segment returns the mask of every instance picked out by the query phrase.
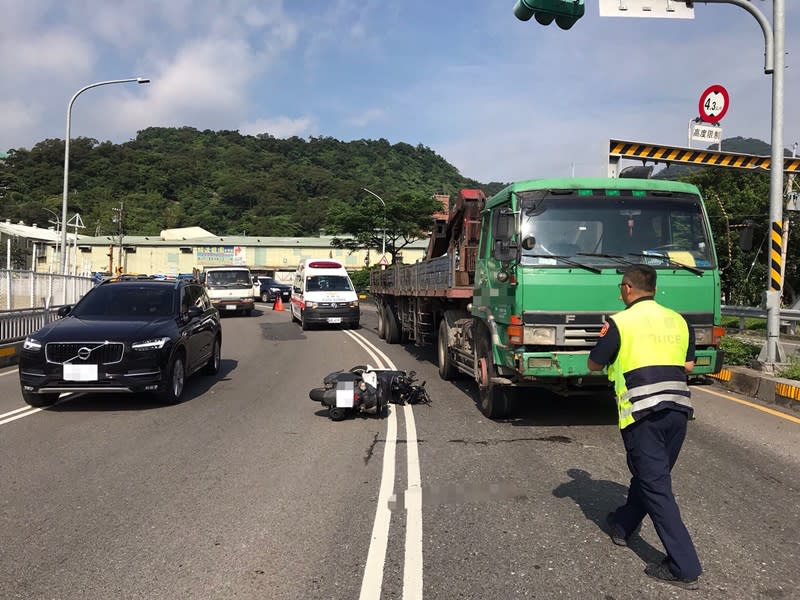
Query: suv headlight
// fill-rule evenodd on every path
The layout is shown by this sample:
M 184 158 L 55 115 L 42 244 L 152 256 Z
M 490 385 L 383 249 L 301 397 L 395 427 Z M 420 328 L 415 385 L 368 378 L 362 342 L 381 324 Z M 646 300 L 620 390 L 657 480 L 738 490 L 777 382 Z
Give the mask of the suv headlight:
M 134 350 L 141 351 L 153 350 L 162 349 L 166 344 L 170 342 L 170 337 L 162 337 L 154 339 L 136 342 L 131 344 L 131 348 Z
M 34 338 L 26 337 L 23 344 L 23 350 L 30 351 L 36 351 L 41 350 L 42 346 L 41 342 Z

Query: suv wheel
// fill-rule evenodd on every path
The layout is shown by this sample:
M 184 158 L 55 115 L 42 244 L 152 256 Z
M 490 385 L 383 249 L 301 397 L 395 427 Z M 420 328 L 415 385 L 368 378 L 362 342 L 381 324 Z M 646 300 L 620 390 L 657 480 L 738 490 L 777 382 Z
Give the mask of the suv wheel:
M 215 375 L 219 372 L 221 360 L 221 343 L 219 338 L 217 337 L 214 342 L 211 356 L 204 367 L 203 373 L 206 375 Z
M 174 358 L 169 371 L 169 375 L 165 383 L 165 388 L 158 395 L 160 401 L 169 404 L 176 404 L 180 402 L 183 393 L 186 375 L 183 355 L 179 353 Z
M 269 298 L 269 294 L 266 292 L 262 292 L 261 295 L 261 301 L 264 303 L 268 303 L 270 299 Z
M 34 393 L 26 391 L 22 391 L 23 400 L 30 406 L 35 407 L 45 407 L 50 406 L 58 400 L 60 393 Z

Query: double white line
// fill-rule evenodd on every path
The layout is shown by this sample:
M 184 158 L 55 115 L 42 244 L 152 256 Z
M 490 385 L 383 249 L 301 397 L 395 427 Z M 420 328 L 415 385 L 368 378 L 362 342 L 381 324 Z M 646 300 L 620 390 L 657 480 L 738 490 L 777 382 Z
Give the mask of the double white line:
M 33 408 L 29 406 L 25 406 L 2 414 L 0 414 L 0 425 L 5 424 L 24 417 L 32 415 L 43 410 L 40 408 Z
M 404 502 L 394 502 L 395 463 L 397 440 L 397 418 L 394 410 L 390 411 L 388 418 L 381 481 L 371 539 L 360 593 L 359 600 L 380 600 L 391 518 L 390 503 L 396 506 L 404 506 L 406 514 L 403 589 L 403 600 L 414 600 L 423 598 L 421 481 L 416 429 L 412 407 L 407 404 L 402 406 L 405 424 L 407 471 L 408 486 L 405 492 Z M 364 348 L 374 361 L 376 367 L 397 370 L 393 362 L 363 336 L 350 330 L 342 330 Z
M 40 412 L 43 408 L 34 408 L 29 406 L 25 406 L 2 414 L 0 414 L 0 425 L 2 425 L 27 416 Z M 17 373 L 16 369 L 0 373 L 0 377 Z

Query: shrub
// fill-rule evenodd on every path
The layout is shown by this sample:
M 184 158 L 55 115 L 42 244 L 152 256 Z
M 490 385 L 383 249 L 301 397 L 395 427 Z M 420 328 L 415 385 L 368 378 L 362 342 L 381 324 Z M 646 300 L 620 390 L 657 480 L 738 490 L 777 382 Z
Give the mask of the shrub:
M 780 377 L 797 380 L 800 380 L 800 359 L 795 356 L 791 356 L 787 365 L 777 373 Z
M 733 337 L 726 336 L 722 338 L 721 347 L 725 353 L 724 361 L 726 365 L 749 365 L 751 360 L 756 359 L 760 351 L 760 347 L 750 343 L 739 340 Z

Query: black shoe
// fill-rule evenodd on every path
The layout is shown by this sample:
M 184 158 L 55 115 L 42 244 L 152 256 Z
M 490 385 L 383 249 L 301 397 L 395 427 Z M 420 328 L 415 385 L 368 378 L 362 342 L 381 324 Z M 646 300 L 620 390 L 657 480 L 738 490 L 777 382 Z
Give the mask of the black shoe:
M 608 533 L 613 543 L 620 546 L 628 546 L 627 539 L 622 533 L 621 529 L 616 520 L 613 512 L 607 515 L 606 520 L 608 528 Z
M 666 561 L 659 563 L 651 563 L 646 566 L 644 573 L 650 577 L 675 586 L 688 590 L 696 590 L 699 586 L 697 577 L 691 579 L 679 578 L 670 571 Z

